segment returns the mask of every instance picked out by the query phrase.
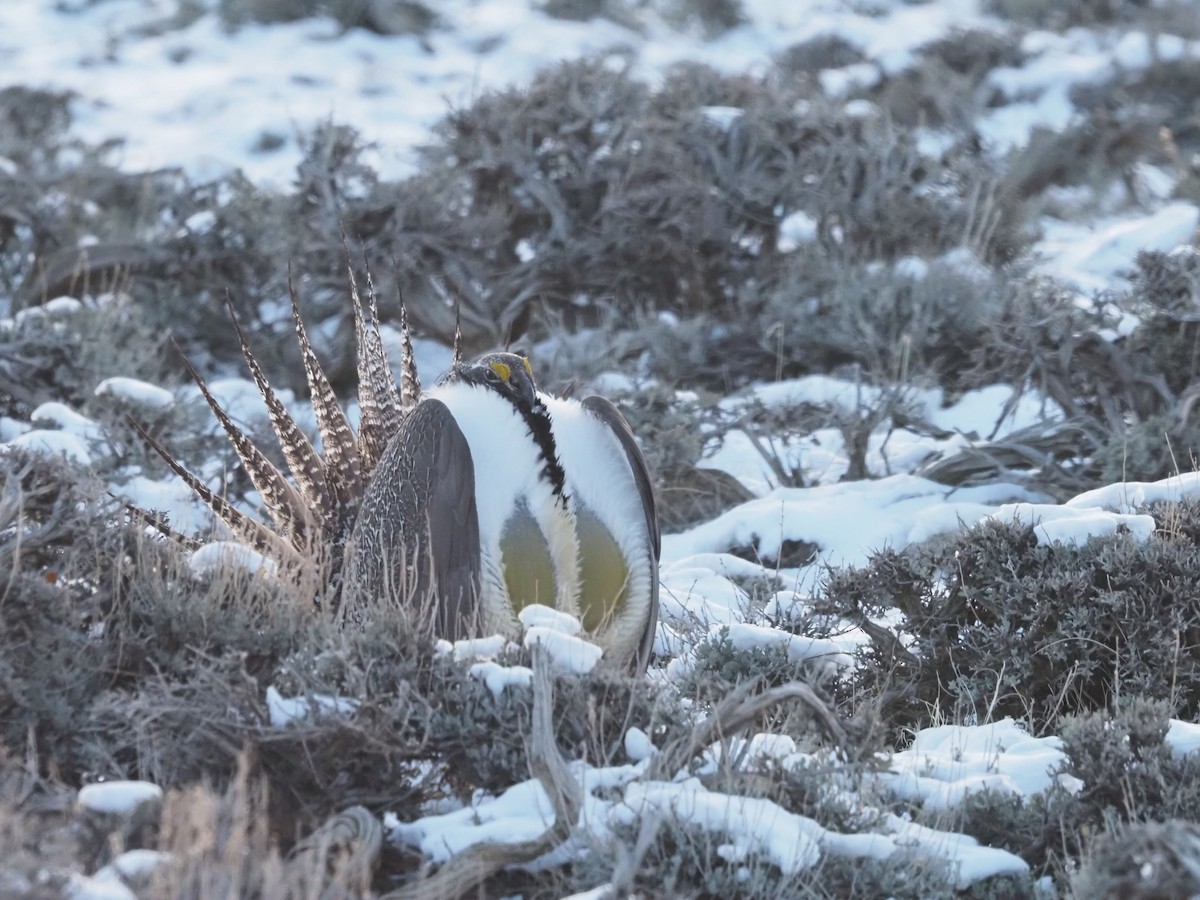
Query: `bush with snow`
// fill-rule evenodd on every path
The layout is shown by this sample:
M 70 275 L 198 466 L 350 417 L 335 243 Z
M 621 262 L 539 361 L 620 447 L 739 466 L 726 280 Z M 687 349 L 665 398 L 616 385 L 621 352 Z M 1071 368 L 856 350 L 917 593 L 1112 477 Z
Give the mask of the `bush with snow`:
M 1189 650 L 1200 638 L 1200 550 L 1185 536 L 1196 529 L 1196 504 L 1160 505 L 1173 511 L 1178 525 L 1141 541 L 1127 532 L 1094 538 L 1081 545 L 1039 542 L 1032 524 L 985 522 L 950 538 L 875 554 L 866 566 L 832 570 L 821 603 L 821 610 L 867 628 L 871 638 L 848 688 L 851 694 L 892 697 L 880 712 L 890 727 L 905 729 L 927 725 L 934 716 L 984 720 L 1007 715 L 1028 720 L 1038 729 L 1055 728 L 1063 715 L 1100 711 L 1123 696 L 1169 697 L 1177 712 L 1200 707 L 1200 679 L 1187 662 Z

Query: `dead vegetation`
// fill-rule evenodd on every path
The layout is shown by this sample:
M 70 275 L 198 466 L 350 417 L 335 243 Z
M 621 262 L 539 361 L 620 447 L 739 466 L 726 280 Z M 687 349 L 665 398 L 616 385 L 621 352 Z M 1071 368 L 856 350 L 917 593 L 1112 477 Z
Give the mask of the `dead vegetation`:
M 1023 267 L 1039 216 L 1082 187 L 1101 205 L 1147 202 L 1140 166 L 1171 172 L 1178 198 L 1197 198 L 1193 69 L 1165 62 L 1075 94 L 1083 120 L 1001 160 L 987 154 L 972 127 L 981 110 L 1009 102 L 985 80 L 992 68 L 1021 63 L 1018 36 L 969 31 L 925 47 L 909 68 L 849 97 L 871 104 L 853 111 L 824 93 L 818 74 L 864 61 L 858 48 L 831 39 L 795 46 L 755 77 L 683 65 L 655 88 L 596 59 L 550 68 L 526 88 L 487 94 L 444 119 L 411 180 L 384 184 L 364 162 L 361 137 L 333 122 L 308 136 L 294 191 L 268 194 L 236 174 L 203 185 L 176 171 L 121 173 L 109 147 L 88 147 L 70 138 L 68 97 L 19 88 L 0 91 L 0 224 L 0 292 L 25 319 L 0 329 L 0 414 L 25 420 L 42 401 L 62 399 L 97 419 L 120 460 L 152 471 L 118 409 L 93 395 L 98 378 L 118 372 L 162 381 L 183 376 L 165 346 L 169 332 L 208 373 L 237 357 L 221 304 L 228 289 L 272 379 L 300 388 L 302 366 L 277 334 L 288 261 L 303 260 L 302 290 L 323 359 L 350 360 L 341 229 L 362 243 L 362 265 L 376 272 L 385 314 L 400 290 L 424 335 L 447 338 L 459 300 L 470 346 L 583 335 L 544 364 L 552 383 L 616 368 L 645 380 L 625 409 L 648 450 L 669 530 L 706 520 L 748 496 L 745 487 L 696 468 L 705 442 L 736 426 L 763 440 L 840 426 L 856 459 L 849 477 L 866 477 L 865 444 L 875 426 L 934 432 L 892 393 L 873 408 L 788 410 L 787 420 L 723 415 L 714 398 L 755 381 L 834 372 L 871 386 L 938 385 L 949 399 L 998 381 L 1054 399 L 1067 417 L 929 462 L 919 473 L 952 486 L 1017 480 L 1060 498 L 1115 479 L 1149 479 L 1196 467 L 1197 254 L 1142 254 L 1127 291 L 1091 305 Z M 67 465 L 12 452 L 0 461 L 0 894 L 34 898 L 65 896 L 74 875 L 98 872 L 127 848 L 159 847 L 173 860 L 136 889 L 139 897 L 443 896 L 452 893 L 559 895 L 611 882 L 619 890 L 710 896 L 961 896 L 938 865 L 854 865 L 831 857 L 797 883 L 760 858 L 730 867 L 707 832 L 643 820 L 550 872 L 505 869 L 564 842 L 581 799 L 563 761 L 624 764 L 627 727 L 636 723 L 661 749 L 656 776 L 692 768 L 705 744 L 764 730 L 837 755 L 837 765 L 809 775 L 733 767 L 704 777 L 724 790 L 768 798 L 834 828 L 868 827 L 826 788 L 854 782 L 878 750 L 939 715 L 1016 716 L 1047 731 L 1063 726 L 1072 773 L 1111 790 L 1074 797 L 1058 791 L 1025 806 L 989 794 L 963 812 L 960 830 L 1009 849 L 1080 897 L 1140 888 L 1138 861 L 1149 855 L 1174 883 L 1195 888 L 1195 771 L 1164 749 L 1164 717 L 1196 712 L 1196 510 L 1182 504 L 1162 515 L 1172 525 L 1142 548 L 1122 536 L 1073 551 L 1046 551 L 1015 525 L 976 532 L 953 544 L 879 553 L 864 570 L 831 572 L 822 603 L 872 634 L 854 677 L 839 686 L 769 653 L 748 654 L 716 640 L 690 693 L 612 675 L 553 679 L 523 651 L 500 660 L 534 664 L 534 687 L 496 693 L 386 617 L 361 630 L 339 630 L 313 609 L 314 586 L 288 572 L 274 579 L 229 568 L 197 578 L 179 553 L 128 526 L 121 506 Z M 488 845 L 439 870 L 413 850 L 379 840 L 383 812 L 411 820 L 440 804 L 505 789 L 533 775 L 556 801 L 554 825 L 523 847 Z M 238 2 L 220 4 L 227 26 L 325 12 L 349 28 L 424 35 L 440 25 L 427 4 Z M 74 803 L 81 784 L 126 777 L 153 780 L 166 791 L 160 818 L 139 830 L 89 831 Z M 991 7 L 1034 28 L 1150 20 L 1186 32 L 1186 4 L 1042 4 L 1009 0 Z M 740 4 L 658 2 L 663 14 L 710 36 L 737 25 Z M 295 697 L 349 697 L 353 710 L 273 722 L 267 688 Z M 635 23 L 641 5 L 617 2 L 544 3 L 549 14 Z M 196 460 L 213 452 L 183 409 L 150 424 Z M 35 312 L 58 294 L 83 297 L 86 309 L 69 317 Z M 979 896 L 1034 896 L 1030 879 L 979 887 Z M 785 224 L 796 213 L 816 222 L 814 239 L 795 243 Z M 902 635 L 873 624 L 882 610 L 904 616 Z M 930 126 L 950 135 L 938 154 L 921 138 Z M 801 475 L 774 459 L 778 484 L 801 484 Z M 1121 315 L 1133 312 L 1141 324 L 1112 339 Z M 350 364 L 330 374 L 345 395 Z M 888 812 L 921 812 L 875 797 Z

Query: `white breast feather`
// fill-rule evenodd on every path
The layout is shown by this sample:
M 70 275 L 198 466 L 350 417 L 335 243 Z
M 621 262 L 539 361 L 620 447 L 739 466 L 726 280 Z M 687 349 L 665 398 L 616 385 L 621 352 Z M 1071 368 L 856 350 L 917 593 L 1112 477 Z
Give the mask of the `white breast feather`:
M 625 646 L 636 646 L 644 625 L 651 588 L 650 579 L 658 577 L 651 567 L 646 515 L 629 461 L 617 437 L 608 425 L 590 412 L 580 402 L 540 395 L 550 411 L 553 433 L 565 471 L 567 490 L 574 500 L 587 506 L 615 538 L 630 570 L 629 604 L 613 624 L 603 643 Z
M 555 564 L 559 593 L 555 600 L 558 608 L 577 616 L 579 583 L 577 549 L 573 520 L 555 499 L 549 482 L 542 473 L 543 463 L 527 425 L 510 402 L 486 387 L 457 383 L 432 388 L 426 395 L 442 402 L 450 409 L 470 448 L 475 474 L 475 487 L 482 559 L 481 604 L 487 615 L 486 626 L 514 633 L 518 627 L 503 577 L 500 544 L 503 526 L 522 497 L 546 538 Z

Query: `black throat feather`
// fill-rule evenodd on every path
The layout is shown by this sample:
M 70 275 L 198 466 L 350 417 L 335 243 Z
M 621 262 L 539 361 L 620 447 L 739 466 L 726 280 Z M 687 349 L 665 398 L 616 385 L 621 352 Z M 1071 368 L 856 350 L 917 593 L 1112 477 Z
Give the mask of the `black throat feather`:
M 493 391 L 512 405 L 521 417 L 538 448 L 542 463 L 541 473 L 550 483 L 553 495 L 564 511 L 568 509 L 570 497 L 565 490 L 565 471 L 559 458 L 552 430 L 549 411 L 544 402 L 536 396 L 532 404 L 518 392 L 478 373 L 475 367 L 456 367 L 439 382 L 457 381 L 472 384 Z
M 565 472 L 559 459 L 551 427 L 549 411 L 543 401 L 538 399 L 531 409 L 511 398 L 521 415 L 539 449 L 543 462 L 542 473 L 550 482 L 553 494 L 564 510 L 568 509 L 569 497 L 565 491 Z

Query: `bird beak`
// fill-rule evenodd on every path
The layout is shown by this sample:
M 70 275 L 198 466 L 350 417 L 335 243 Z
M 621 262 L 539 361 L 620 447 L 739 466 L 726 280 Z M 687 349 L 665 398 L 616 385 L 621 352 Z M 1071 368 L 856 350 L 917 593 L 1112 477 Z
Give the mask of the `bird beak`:
M 527 357 L 521 357 L 522 363 L 522 368 L 515 368 L 503 362 L 497 361 L 489 363 L 490 366 L 519 398 L 527 404 L 527 408 L 534 408 L 537 404 L 536 387 L 532 372 L 531 365 Z

